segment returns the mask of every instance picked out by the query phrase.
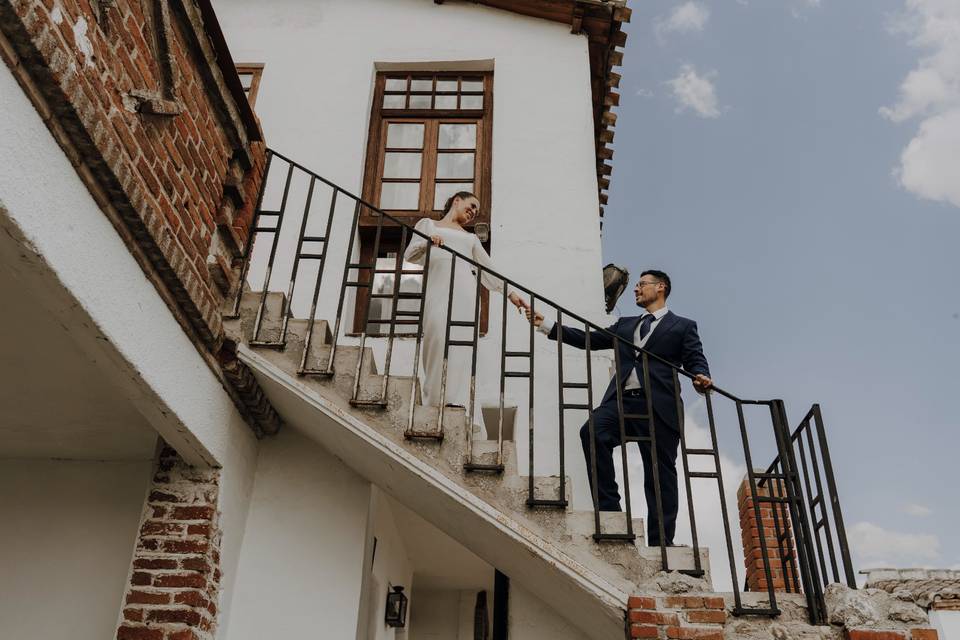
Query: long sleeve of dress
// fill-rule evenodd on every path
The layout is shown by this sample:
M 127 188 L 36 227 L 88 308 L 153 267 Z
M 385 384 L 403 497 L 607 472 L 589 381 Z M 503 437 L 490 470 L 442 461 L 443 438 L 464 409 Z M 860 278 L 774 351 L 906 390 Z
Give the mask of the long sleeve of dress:
M 419 265 L 423 265 L 427 249 L 430 241 L 418 235 L 414 234 L 404 253 L 404 260 Z M 431 236 L 435 234 L 433 227 L 433 221 L 429 218 L 421 218 L 415 226 L 415 229 L 424 235 Z
M 489 269 L 495 268 L 489 255 L 483 247 L 479 239 L 475 235 L 472 251 L 472 258 L 479 264 Z M 493 276 L 485 270 L 481 270 L 481 282 L 487 289 L 503 293 L 505 295 L 509 295 L 509 291 L 505 289 L 503 281 Z

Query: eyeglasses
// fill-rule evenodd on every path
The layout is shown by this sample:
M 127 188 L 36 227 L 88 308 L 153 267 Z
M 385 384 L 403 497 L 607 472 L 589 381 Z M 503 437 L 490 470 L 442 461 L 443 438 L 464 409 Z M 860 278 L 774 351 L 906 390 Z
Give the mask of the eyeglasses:
M 642 282 L 644 281 L 638 281 L 637 286 L 642 288 L 643 287 L 649 285 L 653 285 L 660 284 L 660 282 L 654 281 Z

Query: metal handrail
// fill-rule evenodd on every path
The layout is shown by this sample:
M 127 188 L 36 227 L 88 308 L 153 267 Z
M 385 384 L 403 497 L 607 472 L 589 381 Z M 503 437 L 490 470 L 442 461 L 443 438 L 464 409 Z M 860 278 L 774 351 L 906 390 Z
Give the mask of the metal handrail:
M 824 511 L 820 476 L 815 476 L 818 496 L 805 505 L 802 478 L 811 494 L 804 450 L 800 448 L 801 470 L 792 447 L 798 436 L 790 433 L 783 401 L 743 399 L 715 385 L 704 393 L 711 446 L 707 448 L 687 447 L 680 384 L 681 376 L 694 381 L 696 376 L 672 362 L 572 312 L 514 280 L 443 244 L 439 248 L 451 257 L 436 430 L 415 428 L 418 365 L 421 351 L 431 252 L 437 249 L 428 235 L 278 152 L 269 149 L 249 237 L 244 246 L 240 282 L 230 315 L 237 318 L 250 267 L 253 245 L 259 233 L 273 234 L 250 345 L 284 349 L 300 260 L 319 260 L 298 375 L 332 376 L 347 289 L 356 288 L 358 311 L 353 320 L 362 324 L 352 387 L 351 405 L 371 409 L 385 408 L 397 325 L 416 325 L 413 367 L 405 438 L 443 439 L 449 351 L 451 347 L 471 347 L 467 437 L 463 469 L 468 472 L 503 472 L 504 385 L 507 377 L 528 377 L 529 461 L 528 508 L 562 508 L 567 506 L 564 449 L 565 411 L 587 411 L 587 421 L 581 429 L 593 494 L 595 541 L 634 541 L 637 537 L 633 529 L 626 445 L 636 441 L 650 458 L 650 467 L 658 469 L 657 427 L 662 416 L 656 415 L 651 386 L 650 360 L 666 366 L 672 378 L 679 443 L 692 537 L 694 568 L 682 571 L 695 576 L 704 576 L 690 478 L 715 479 L 719 494 L 727 557 L 734 580 L 734 614 L 779 615 L 766 534 L 759 534 L 768 600 L 764 607 L 744 607 L 736 583 L 737 571 L 721 466 L 714 402 L 716 396 L 732 401 L 735 407 L 756 523 L 761 522 L 760 502 L 774 502 L 775 540 L 783 575 L 793 578 L 786 590 L 805 592 L 812 623 L 823 623 L 825 606 L 820 582 L 827 577 L 819 533 L 823 526 L 812 510 L 816 503 Z M 480 321 L 481 276 L 487 275 L 513 290 L 528 295 L 531 314 L 541 305 L 556 310 L 559 429 L 559 490 L 556 499 L 536 495 L 534 481 L 534 325 L 529 322 L 529 351 L 507 349 L 506 298 L 502 305 L 499 413 L 495 464 L 474 461 L 472 420 L 475 410 Z M 614 375 L 626 505 L 626 532 L 602 531 L 598 491 L 597 434 L 594 419 L 592 355 L 597 339 L 613 351 Z M 339 195 L 354 203 L 327 364 L 314 369 L 308 366 L 322 280 Z M 295 170 L 310 178 L 287 293 L 283 299 L 279 338 L 267 340 L 260 338 L 269 287 Z M 368 336 L 374 299 L 391 299 L 391 318 L 379 316 L 374 324 L 390 326 L 379 396 L 361 398 L 360 387 Z M 776 461 L 765 473 L 754 471 L 744 406 L 766 406 L 777 449 Z M 655 470 L 647 497 L 649 536 L 659 536 L 661 568 L 670 571 L 659 472 Z M 475 270 L 472 321 L 452 319 L 455 275 L 458 259 Z M 815 404 L 800 426 L 815 420 L 839 537 L 846 574 L 851 572 L 819 407 Z M 564 376 L 564 325 L 570 322 L 584 327 L 582 342 L 574 335 L 572 347 L 584 349 L 586 359 L 586 381 L 568 381 Z M 645 414 L 627 414 L 620 371 L 621 360 L 635 358 L 646 410 Z M 322 236 L 305 235 L 317 182 L 332 189 L 326 228 Z M 376 225 L 371 264 L 353 259 L 362 208 L 373 212 Z M 273 160 L 288 164 L 279 210 L 261 209 Z M 385 220 L 395 224 L 400 231 L 395 263 L 389 270 L 377 265 Z M 426 241 L 422 270 L 407 271 L 402 266 L 403 249 L 414 235 Z M 420 292 L 400 294 L 401 274 L 421 274 Z M 715 466 L 713 471 L 690 470 L 689 457 L 711 456 Z M 374 290 L 377 273 L 394 275 L 392 293 Z M 528 358 L 529 371 L 507 370 L 506 358 Z M 419 297 L 419 311 L 398 310 L 398 300 Z M 586 404 L 566 400 L 565 390 L 586 390 Z M 760 489 L 767 480 L 775 480 L 777 496 L 761 496 Z M 451 328 L 471 328 L 472 340 L 453 338 Z M 323 243 L 323 250 L 304 252 L 303 243 Z M 626 431 L 627 419 L 647 431 Z M 837 575 L 832 546 L 828 545 L 834 570 Z M 818 575 L 816 558 L 824 570 Z M 680 507 L 674 503 L 670 516 Z M 273 220 L 263 227 L 260 220 Z M 817 463 L 811 443 L 811 458 Z
M 587 320 L 550 299 L 499 273 L 482 265 L 471 258 L 442 244 L 439 248 L 465 261 L 476 269 L 480 269 L 509 285 L 560 311 L 566 316 L 617 341 L 617 342 L 668 366 L 679 374 L 693 380 L 695 376 L 667 360 L 632 343 L 628 343 L 614 333 Z M 417 230 L 410 224 L 386 212 L 293 160 L 270 148 L 270 153 L 357 202 L 401 227 L 406 228 L 408 232 L 430 241 L 430 237 Z M 768 405 L 773 400 L 751 400 L 743 399 L 713 384 L 710 391 L 746 405 Z

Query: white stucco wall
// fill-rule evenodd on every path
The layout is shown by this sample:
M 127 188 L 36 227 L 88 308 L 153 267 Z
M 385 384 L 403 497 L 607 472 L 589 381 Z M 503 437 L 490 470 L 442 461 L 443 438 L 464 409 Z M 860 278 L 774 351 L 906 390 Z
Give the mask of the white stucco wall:
M 283 0 L 267 3 L 250 0 L 216 0 L 215 6 L 235 60 L 266 63 L 256 105 L 270 146 L 350 190 L 360 193 L 375 69 L 385 63 L 487 61 L 494 69 L 491 229 L 493 262 L 500 271 L 593 321 L 603 323 L 600 237 L 587 38 L 571 35 L 569 26 L 463 2 L 434 3 L 427 0 Z M 537 474 L 557 472 L 556 352 L 554 345 L 537 336 Z M 478 393 L 482 405 L 496 404 L 499 393 L 499 296 L 492 296 L 490 332 L 479 355 Z M 583 507 L 590 503 L 576 430 L 586 417 L 567 413 L 567 472 L 575 477 L 576 500 Z M 332 245 L 318 317 L 334 316 L 346 237 L 339 235 L 339 246 Z M 506 403 L 521 405 L 517 415 L 522 469 L 526 464 L 527 399 L 524 381 L 509 381 Z M 282 242 L 271 288 L 285 290 L 293 246 Z M 516 348 L 525 345 L 525 324 L 511 311 L 508 327 Z M 395 373 L 409 374 L 411 343 L 404 340 L 394 364 Z M 597 357 L 594 375 L 599 393 L 609 378 L 605 359 Z M 565 360 L 569 381 L 584 362 L 580 355 Z M 302 202 L 303 185 L 293 187 L 290 202 Z M 341 205 L 337 216 L 350 216 L 353 208 Z M 318 197 L 325 207 L 329 196 Z
M 74 638 L 78 640 L 100 640 L 114 636 L 144 499 L 153 466 L 149 460 L 120 462 L 0 459 L 0 588 L 0 636 L 7 638 Z
M 526 640 L 589 640 L 579 630 L 565 620 L 560 613 L 538 598 L 516 581 L 511 581 L 510 585 L 508 615 L 508 637 Z
M 930 611 L 930 618 L 931 622 L 938 631 L 940 640 L 960 640 L 960 611 Z
M 370 485 L 315 443 L 290 428 L 261 442 L 251 505 L 244 539 L 228 637 L 232 640 L 311 637 L 354 638 L 357 630 L 370 492 Z
M 223 531 L 221 613 L 228 618 L 237 561 L 256 456 L 255 439 L 218 380 L 197 351 L 98 206 L 5 65 L 0 65 L 0 210 L 0 228 L 0 265 L 11 273 L 59 323 L 80 348 L 153 427 L 187 459 L 196 464 L 208 463 L 223 467 L 220 502 Z M 26 237 L 26 248 L 14 243 L 14 234 Z
M 384 623 L 386 596 L 392 586 L 404 586 L 406 596 L 410 599 L 413 582 L 413 568 L 388 499 L 378 487 L 371 487 L 369 532 L 370 538 L 365 551 L 373 560 L 372 565 L 366 562 L 363 569 L 369 573 L 363 577 L 363 603 L 361 616 L 366 621 L 365 628 L 357 637 L 363 640 L 394 640 L 402 636 L 402 631 L 388 626 Z M 372 543 L 374 538 L 376 542 L 375 554 Z

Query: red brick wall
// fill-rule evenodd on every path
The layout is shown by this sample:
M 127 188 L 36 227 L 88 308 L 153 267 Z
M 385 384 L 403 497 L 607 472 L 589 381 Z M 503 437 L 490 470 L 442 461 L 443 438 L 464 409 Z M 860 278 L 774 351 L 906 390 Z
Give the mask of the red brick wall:
M 0 52 L 95 196 L 200 348 L 215 354 L 221 339 L 221 305 L 234 281 L 231 271 L 245 239 L 262 168 L 263 145 L 253 142 L 261 137 L 247 106 L 238 101 L 226 81 L 223 69 L 232 70 L 231 63 L 216 63 L 225 56 L 201 16 L 202 0 L 111 0 L 0 0 Z
M 155 473 L 141 521 L 120 623 L 116 636 L 117 640 L 206 640 L 214 637 L 217 619 L 220 573 L 218 514 L 219 471 L 199 469 L 186 465 L 173 449 L 165 446 L 158 456 Z

